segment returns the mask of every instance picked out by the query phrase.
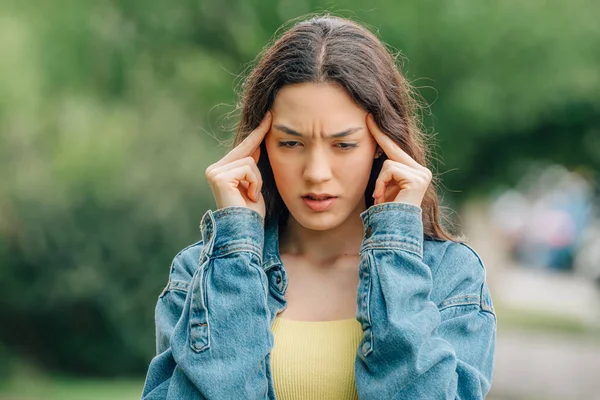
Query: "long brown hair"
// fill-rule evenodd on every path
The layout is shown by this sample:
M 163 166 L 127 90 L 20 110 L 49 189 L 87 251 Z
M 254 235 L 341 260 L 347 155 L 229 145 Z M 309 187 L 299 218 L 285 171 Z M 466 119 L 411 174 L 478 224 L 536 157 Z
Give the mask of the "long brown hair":
M 379 127 L 416 161 L 427 167 L 429 156 L 424 134 L 420 127 L 419 105 L 414 96 L 414 89 L 400 72 L 393 56 L 375 34 L 355 21 L 327 14 L 323 15 L 314 15 L 293 25 L 259 53 L 250 72 L 242 83 L 237 107 L 241 114 L 232 145 L 237 146 L 250 132 L 258 126 L 264 115 L 271 107 L 277 93 L 284 85 L 309 82 L 318 83 L 335 83 L 341 85 L 356 103 L 365 110 L 373 114 Z M 263 178 L 262 192 L 266 203 L 266 224 L 277 216 L 285 224 L 289 216 L 289 212 L 277 190 L 265 147 L 263 141 L 258 167 Z M 421 206 L 424 235 L 432 239 L 459 240 L 446 231 L 439 222 L 440 208 L 436 189 L 439 179 L 434 172 L 434 177 L 425 195 Z M 375 160 L 365 193 L 365 200 L 367 208 L 373 205 L 374 200 L 371 195 L 386 156 L 384 154 Z

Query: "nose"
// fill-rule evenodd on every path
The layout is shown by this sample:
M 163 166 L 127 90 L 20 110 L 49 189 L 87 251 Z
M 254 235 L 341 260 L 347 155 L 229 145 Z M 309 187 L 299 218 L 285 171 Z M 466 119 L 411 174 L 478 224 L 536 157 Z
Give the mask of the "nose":
M 330 161 L 325 153 L 315 149 L 310 152 L 307 158 L 306 163 L 304 170 L 303 177 L 306 180 L 311 182 L 316 183 L 324 182 L 331 179 L 331 168 Z

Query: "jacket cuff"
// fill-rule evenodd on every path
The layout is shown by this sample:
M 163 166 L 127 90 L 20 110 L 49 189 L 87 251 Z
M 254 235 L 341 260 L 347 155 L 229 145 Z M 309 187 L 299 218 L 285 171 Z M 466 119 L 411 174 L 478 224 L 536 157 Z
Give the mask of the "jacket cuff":
M 370 207 L 365 211 L 360 214 L 363 221 L 364 235 L 361 251 L 368 248 L 387 247 L 399 247 L 405 250 L 413 252 L 422 258 L 423 252 L 424 230 L 422 220 L 422 208 L 413 204 L 398 202 L 391 202 L 374 205 Z
M 246 207 L 236 206 L 219 208 L 217 211 L 208 210 L 201 219 L 200 226 L 203 242 L 206 244 L 205 249 L 208 256 L 217 256 L 236 251 L 255 251 L 262 259 L 262 252 L 264 241 L 264 221 L 261 215 L 257 212 Z

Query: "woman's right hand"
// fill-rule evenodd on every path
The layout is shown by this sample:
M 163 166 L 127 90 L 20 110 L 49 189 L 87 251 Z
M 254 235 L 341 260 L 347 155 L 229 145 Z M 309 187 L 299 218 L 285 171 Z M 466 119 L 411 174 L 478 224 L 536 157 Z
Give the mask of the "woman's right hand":
M 257 165 L 260 155 L 260 145 L 270 128 L 272 120 L 272 112 L 268 111 L 258 127 L 254 130 L 240 143 L 220 160 L 206 168 L 206 177 L 213 193 L 218 209 L 231 206 L 239 206 L 246 207 L 258 212 L 264 219 L 266 212 L 265 202 L 261 190 L 263 182 Z

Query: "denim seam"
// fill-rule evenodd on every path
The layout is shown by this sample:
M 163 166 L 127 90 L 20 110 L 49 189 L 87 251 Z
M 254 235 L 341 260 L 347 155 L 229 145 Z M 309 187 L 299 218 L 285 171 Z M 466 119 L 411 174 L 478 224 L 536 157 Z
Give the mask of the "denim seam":
M 183 249 L 174 257 L 170 267 L 169 276 L 169 281 L 171 275 L 174 271 L 176 262 L 183 253 L 189 249 L 198 246 L 202 245 L 203 240 L 201 240 L 197 242 L 188 246 Z
M 208 280 L 207 275 L 210 264 L 206 263 L 202 270 L 202 280 L 201 284 L 202 290 L 202 299 L 205 311 L 206 311 L 206 321 L 208 341 L 208 345 L 210 345 L 210 320 L 209 315 L 208 290 Z
M 489 307 L 480 306 L 480 310 L 484 312 L 488 313 L 494 316 L 494 318 L 496 318 L 496 314 L 493 308 L 490 309 Z
M 421 247 L 419 243 L 415 243 L 414 241 L 399 239 L 401 240 L 393 240 L 385 239 L 387 240 L 377 239 L 368 239 L 366 240 L 366 244 L 365 246 L 373 245 L 384 246 L 390 246 L 407 245 L 412 247 L 419 248 Z
M 372 206 L 369 215 L 375 214 L 381 212 L 387 211 L 391 209 L 397 208 L 398 210 L 408 212 L 419 215 L 422 215 L 422 210 L 414 210 L 414 205 L 406 203 L 396 202 L 392 202 L 388 203 L 384 203 Z
M 480 266 L 484 271 L 485 274 L 486 269 L 484 264 L 481 258 L 477 252 L 469 245 L 465 243 L 461 242 L 459 244 L 464 246 L 470 250 L 476 257 Z
M 496 315 L 495 310 L 493 304 L 493 302 L 488 303 L 486 300 L 484 294 L 483 296 L 483 291 L 486 284 L 486 278 L 484 278 L 484 281 L 481 286 L 480 293 L 481 293 L 480 298 L 480 306 L 482 310 L 492 313 L 494 316 Z M 488 291 L 489 293 L 489 289 L 488 287 Z
M 370 330 L 369 351 L 365 354 L 365 358 L 374 351 L 374 341 L 375 341 L 372 322 L 371 313 L 371 301 L 373 281 L 372 277 L 373 273 L 372 271 L 374 263 L 371 259 L 371 255 L 368 255 L 367 259 L 370 261 L 368 265 L 369 269 L 368 288 L 368 294 L 366 304 L 367 312 L 367 316 Z
M 191 299 L 192 303 L 189 310 L 189 327 L 190 347 L 194 352 L 199 353 L 209 348 L 210 346 L 210 331 L 209 312 L 207 304 L 205 302 L 205 297 L 206 292 L 205 288 L 206 274 L 210 260 L 205 265 L 201 265 L 197 271 L 200 275 L 197 279 L 199 280 L 198 285 L 198 290 L 200 293 L 194 293 L 192 287 L 192 297 Z M 202 337 L 206 339 L 206 344 L 200 347 L 195 344 L 196 340 L 192 340 L 194 327 L 198 327 L 200 326 L 206 326 L 206 334 Z M 195 303 L 200 302 L 199 309 L 200 307 L 200 312 L 205 311 L 205 318 L 203 322 L 199 323 L 192 323 L 192 321 L 196 319 L 196 312 L 198 307 Z M 199 297 L 195 297 L 199 295 Z
M 258 256 L 260 264 L 259 265 L 262 265 L 262 261 L 262 255 L 257 246 L 253 246 L 245 245 L 233 244 L 235 245 L 226 245 L 215 248 L 217 251 L 213 250 L 213 251 L 210 257 L 212 259 L 220 258 L 228 256 L 235 253 L 243 252 L 247 252 Z M 261 266 L 261 271 L 263 267 Z
M 360 346 L 360 350 L 363 356 L 366 357 L 370 355 L 374 350 L 374 335 L 371 314 L 371 307 L 370 307 L 372 292 L 373 280 L 372 282 L 373 268 L 373 264 L 371 254 L 365 254 L 366 263 L 366 267 L 361 267 L 368 270 L 366 274 L 366 298 L 364 304 L 365 311 L 368 328 L 369 332 L 368 336 L 363 334 L 363 338 L 364 344 L 368 344 L 369 349 L 365 352 L 364 350 L 364 346 Z M 359 290 L 364 288 L 360 287 L 359 286 Z
M 264 220 L 261 215 L 257 212 L 249 208 L 242 206 L 228 206 L 230 207 L 221 208 L 216 210 L 212 213 L 215 220 L 220 216 L 237 215 L 247 215 L 260 222 L 264 227 Z
M 449 310 L 455 308 L 469 306 L 476 306 L 478 311 L 478 312 L 482 312 L 490 315 L 494 317 L 495 320 L 497 320 L 496 314 L 495 313 L 488 310 L 489 309 L 482 308 L 480 304 L 479 303 L 475 303 L 469 302 L 470 303 L 466 303 L 456 304 L 450 305 L 443 308 L 439 309 L 439 313 L 445 310 Z
M 480 296 L 476 295 L 459 295 L 447 299 L 441 302 L 439 306 L 438 305 L 438 310 L 441 311 L 447 308 L 464 305 L 480 305 Z
M 395 242 L 386 241 L 385 243 L 381 243 L 373 242 L 367 244 L 363 247 L 362 251 L 375 250 L 402 250 L 410 252 L 422 258 L 423 257 L 421 251 L 422 250 L 421 246 L 416 245 L 406 242 L 401 241 Z
M 175 280 L 171 280 L 168 285 L 168 290 L 175 290 L 180 291 L 186 293 L 189 289 L 189 283 L 184 281 Z
M 187 293 L 189 288 L 189 284 L 186 282 L 175 280 L 170 280 L 164 288 L 159 295 L 159 299 L 163 297 L 168 293 L 172 291 L 177 291 L 185 294 Z

